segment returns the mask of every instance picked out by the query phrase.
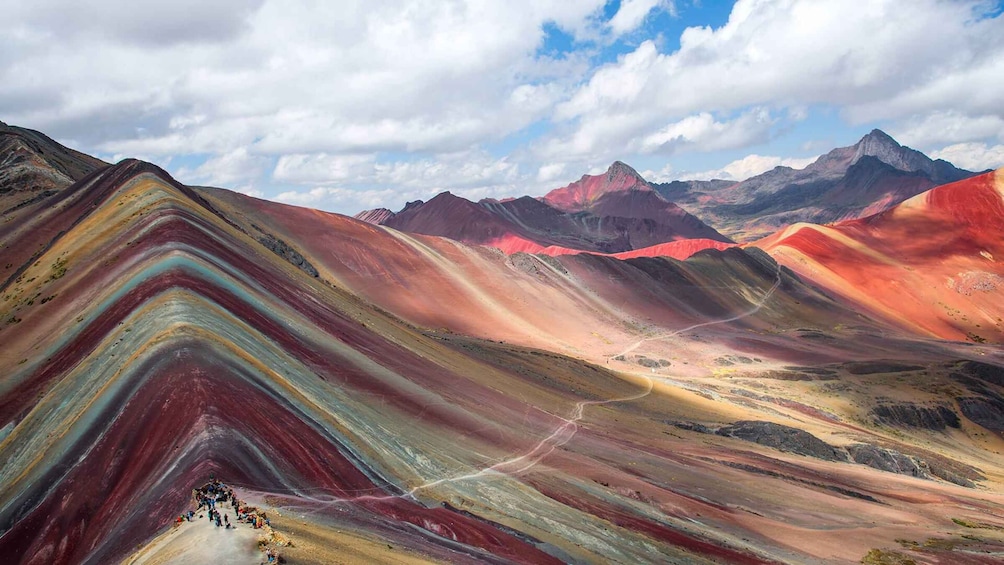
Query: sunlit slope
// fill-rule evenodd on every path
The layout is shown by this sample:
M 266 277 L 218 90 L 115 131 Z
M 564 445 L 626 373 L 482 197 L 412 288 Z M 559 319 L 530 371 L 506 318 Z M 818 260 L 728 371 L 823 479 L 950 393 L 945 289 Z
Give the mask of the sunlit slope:
M 569 255 L 551 258 L 522 254 L 508 256 L 489 248 L 465 245 L 445 238 L 407 234 L 338 215 L 259 200 L 222 190 L 205 190 L 200 193 L 250 234 L 269 234 L 294 246 L 320 273 L 321 277 L 422 327 L 562 351 L 602 362 L 646 334 L 742 313 L 781 276 L 785 284 L 763 311 L 735 323 L 737 327 L 765 329 L 810 324 L 825 318 L 828 324 L 862 322 L 862 318 L 811 290 L 778 269 L 775 263 L 757 250 L 704 250 L 685 262 L 662 257 L 625 260 L 592 254 Z
M 779 261 L 805 277 L 908 329 L 922 334 L 957 340 L 1003 342 L 1004 338 L 1004 277 L 1004 173 L 996 171 L 933 189 L 875 216 L 828 226 L 797 224 L 756 243 Z
M 5 261 L 0 359 L 0 553 L 20 563 L 109 563 L 135 554 L 157 559 L 186 546 L 165 537 L 175 516 L 190 507 L 191 490 L 213 474 L 277 511 L 275 525 L 355 547 L 386 560 L 448 562 L 745 563 L 858 559 L 871 548 L 961 527 L 945 516 L 999 515 L 1001 471 L 994 444 L 975 422 L 937 434 L 877 430 L 859 418 L 862 408 L 828 394 L 811 367 L 778 371 L 804 380 L 773 380 L 772 370 L 790 362 L 834 365 L 836 360 L 902 355 L 904 342 L 880 335 L 883 328 L 812 290 L 757 250 L 702 251 L 686 262 L 651 258 L 512 256 L 435 237 L 409 236 L 339 216 L 179 185 L 153 165 L 130 160 L 96 172 L 51 198 L 36 214 L 15 215 L 0 231 Z M 984 490 L 882 471 L 844 460 L 821 460 L 687 427 L 687 422 L 721 426 L 746 418 L 798 425 L 839 446 L 855 442 L 883 443 L 933 461 L 948 456 Z M 918 342 L 910 358 L 947 374 L 946 347 Z M 866 399 L 873 389 L 849 382 L 848 399 Z M 329 563 L 331 554 L 300 554 L 304 563 Z M 722 373 L 727 356 L 742 364 L 736 374 Z M 204 545 L 184 558 L 206 560 Z M 859 343 L 832 337 L 870 336 Z
M 578 427 L 567 422 L 589 401 L 642 397 L 649 389 L 578 362 L 554 357 L 543 371 L 534 357 L 522 354 L 506 363 L 493 362 L 502 352 L 472 357 L 464 345 L 424 335 L 303 271 L 255 241 L 199 197 L 152 166 L 133 161 L 103 170 L 64 192 L 43 225 L 27 217 L 4 233 L 14 271 L 4 290 L 3 377 L 0 390 L 0 551 L 29 563 L 109 562 L 149 539 L 187 505 L 191 487 L 212 472 L 246 488 L 285 497 L 335 517 L 346 513 L 354 527 L 436 560 L 481 559 L 539 562 L 607 557 L 624 562 L 657 561 L 666 554 L 700 561 L 703 554 L 756 562 L 751 549 L 730 549 L 732 534 L 693 534 L 655 514 L 611 506 L 583 507 L 562 502 L 574 472 L 592 458 L 592 449 L 548 461 L 548 495 L 521 477 L 573 436 Z M 611 530 L 610 513 L 626 518 Z

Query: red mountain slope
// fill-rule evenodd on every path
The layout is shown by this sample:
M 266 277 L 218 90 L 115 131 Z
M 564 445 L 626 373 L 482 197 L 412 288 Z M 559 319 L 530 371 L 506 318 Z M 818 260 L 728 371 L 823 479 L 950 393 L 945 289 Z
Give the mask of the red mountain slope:
M 998 313 L 1004 310 L 1004 264 L 1004 172 L 1000 170 L 932 189 L 880 214 L 827 227 L 808 224 L 796 224 L 755 244 L 766 250 L 780 262 L 824 287 L 843 295 L 906 327 L 943 338 L 1004 342 L 1004 327 Z
M 724 242 L 731 241 L 697 218 L 663 197 L 635 171 L 624 163 L 617 161 L 602 175 L 585 175 L 579 180 L 565 187 L 553 190 L 541 199 L 549 205 L 569 213 L 588 213 L 599 218 L 601 222 L 623 223 L 621 230 L 631 233 L 636 244 L 631 249 L 637 249 L 665 242 L 686 239 L 706 239 Z
M 603 175 L 585 175 L 578 181 L 572 183 L 567 186 L 553 190 L 542 199 L 559 209 L 579 211 L 589 209 L 601 196 L 614 192 L 621 192 L 631 190 L 651 190 L 647 182 L 632 168 L 620 161 L 615 161 Z

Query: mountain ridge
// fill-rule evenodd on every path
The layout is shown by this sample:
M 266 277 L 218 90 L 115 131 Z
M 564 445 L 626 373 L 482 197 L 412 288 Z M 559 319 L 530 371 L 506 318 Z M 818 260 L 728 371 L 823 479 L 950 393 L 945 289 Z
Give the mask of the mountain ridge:
M 936 186 L 970 177 L 978 174 L 958 168 L 943 160 L 932 160 L 922 153 L 900 144 L 882 130 L 874 129 L 853 145 L 831 150 L 803 169 L 779 167 L 744 180 L 726 184 L 721 181 L 680 181 L 654 185 L 655 189 L 666 196 L 671 195 L 679 205 L 738 240 L 751 241 L 792 223 L 804 222 L 824 224 L 850 218 L 863 217 L 896 204 Z M 867 185 L 855 184 L 849 174 L 869 178 Z M 770 215 L 758 214 L 764 210 L 774 210 Z M 798 192 L 799 199 L 790 198 Z M 903 180 L 905 172 L 910 180 Z
M 0 226 L 4 269 L 0 322 L 0 553 L 23 565 L 166 561 L 221 562 L 233 557 L 223 528 L 191 543 L 200 526 L 178 517 L 193 509 L 192 488 L 218 479 L 271 518 L 268 527 L 234 524 L 291 562 L 319 564 L 345 560 L 529 563 L 598 562 L 602 563 L 856 561 L 879 546 L 946 563 L 999 552 L 1002 544 L 959 522 L 1001 526 L 1000 387 L 1004 363 L 995 344 L 972 346 L 930 338 L 927 328 L 877 316 L 872 301 L 857 302 L 794 272 L 798 257 L 772 256 L 757 248 L 704 249 L 684 261 L 661 257 L 620 258 L 587 253 L 553 258 L 497 250 L 377 226 L 337 214 L 263 200 L 224 189 L 185 186 L 155 164 L 127 159 L 93 171 L 32 206 L 7 211 Z M 994 279 L 964 273 L 999 268 L 979 251 L 1000 255 L 1004 186 L 977 190 L 940 190 L 867 220 L 850 221 L 844 239 L 868 232 L 864 259 L 909 257 L 886 271 L 850 269 L 890 287 L 900 282 L 915 290 L 939 281 L 912 278 L 906 267 L 951 260 L 953 304 L 974 319 L 983 303 L 1004 310 Z M 474 204 L 448 194 L 435 206 L 502 206 L 516 219 L 544 213 L 577 220 L 534 199 Z M 846 254 L 816 257 L 813 267 L 843 271 Z M 964 323 L 955 309 L 924 303 L 923 308 L 945 314 L 945 328 Z M 924 242 L 901 237 L 903 221 L 922 221 Z M 948 427 L 924 424 L 926 413 L 938 415 Z M 929 229 L 956 223 L 965 230 Z
M 445 237 L 462 242 L 496 247 L 507 253 L 520 252 L 546 253 L 551 255 L 582 252 L 613 254 L 643 250 L 673 252 L 678 259 L 687 258 L 685 254 L 709 247 L 720 248 L 731 241 L 681 208 L 663 198 L 632 167 L 617 161 L 602 175 L 584 175 L 579 181 L 541 198 L 524 197 L 500 200 L 486 199 L 474 203 L 446 191 L 425 202 L 410 202 L 399 212 L 372 210 L 360 212 L 355 218 L 407 232 Z M 661 244 L 681 240 L 695 240 L 687 245 L 656 247 Z

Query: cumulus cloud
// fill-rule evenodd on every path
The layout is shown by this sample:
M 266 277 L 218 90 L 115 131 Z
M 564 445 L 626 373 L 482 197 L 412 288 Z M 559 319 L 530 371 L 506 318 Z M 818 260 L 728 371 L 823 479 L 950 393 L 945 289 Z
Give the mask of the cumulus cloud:
M 581 61 L 573 57 L 558 61 L 536 56 L 546 22 L 571 30 L 581 28 L 602 5 L 601 0 L 570 3 L 557 0 L 526 3 L 517 10 L 505 1 L 416 3 L 393 0 L 378 2 L 350 1 L 331 4 L 291 0 L 159 3 L 137 7 L 115 0 L 81 3 L 49 1 L 17 4 L 0 25 L 5 64 L 0 69 L 0 80 L 17 88 L 3 88 L 7 120 L 30 123 L 63 138 L 104 150 L 172 154 L 182 151 L 227 151 L 239 145 L 258 145 L 257 151 L 271 154 L 346 151 L 448 151 L 504 136 L 542 118 L 564 91 L 565 73 L 581 72 Z M 51 98 L 45 105 L 33 93 Z M 202 122 L 185 120 L 202 115 Z
M 669 124 L 641 139 L 638 149 L 641 153 L 663 152 L 672 153 L 682 146 L 699 151 L 710 151 L 748 146 L 754 142 L 767 140 L 770 127 L 774 122 L 767 109 L 759 108 L 745 113 L 733 120 L 723 122 L 715 120 L 710 113 L 700 113 Z
M 891 131 L 899 142 L 915 147 L 926 148 L 936 147 L 940 144 L 962 142 L 978 139 L 994 138 L 1004 142 L 1004 115 L 970 115 L 953 109 L 949 109 L 911 118 Z
M 30 3 L 16 3 L 6 11 L 5 17 L 16 18 L 58 36 L 88 36 L 105 37 L 127 43 L 160 46 L 191 42 L 222 42 L 232 39 L 248 26 L 247 17 L 259 9 L 264 0 L 220 0 L 209 2 L 202 0 L 176 0 L 160 3 L 148 2 L 140 3 L 130 0 L 103 0 L 99 2 L 81 2 L 62 0 L 35 0 Z
M 276 179 L 284 183 L 301 184 L 305 188 L 282 191 L 275 199 L 287 203 L 353 211 L 380 206 L 396 210 L 402 207 L 408 201 L 419 199 L 426 200 L 445 190 L 473 200 L 489 197 L 496 198 L 540 192 L 546 182 L 536 182 L 520 170 L 519 165 L 505 158 L 495 158 L 480 150 L 411 161 L 378 161 L 369 156 L 307 155 L 283 156 L 275 168 Z
M 554 180 L 564 173 L 566 167 L 566 163 L 550 163 L 543 165 L 538 169 L 537 180 L 542 182 L 546 182 Z
M 211 157 L 194 169 L 182 168 L 175 171 L 175 176 L 181 181 L 190 184 L 205 185 L 243 189 L 240 191 L 257 196 L 263 195 L 261 191 L 253 189 L 254 182 L 266 172 L 271 163 L 269 158 L 262 156 L 250 155 L 246 147 L 240 147 L 221 155 Z
M 907 8 L 893 0 L 857 3 L 840 0 L 737 0 L 724 26 L 686 28 L 676 46 L 650 25 L 660 10 L 676 15 L 676 3 L 669 0 L 622 0 L 613 16 L 604 21 L 604 0 L 457 0 L 445 3 L 402 0 L 346 0 L 335 4 L 302 0 L 245 0 L 152 2 L 42 0 L 11 4 L 0 21 L 0 106 L 5 121 L 41 130 L 77 148 L 104 156 L 142 156 L 161 164 L 201 162 L 173 170 L 187 182 L 222 185 L 272 197 L 281 185 L 286 201 L 299 198 L 344 212 L 370 198 L 350 194 L 399 194 L 389 204 L 444 189 L 479 197 L 540 193 L 564 177 L 605 169 L 613 159 L 652 161 L 689 152 L 733 151 L 775 153 L 763 146 L 824 109 L 842 121 L 870 129 L 875 121 L 910 145 L 929 151 L 966 143 L 986 143 L 989 155 L 1004 137 L 1004 16 L 987 13 L 993 6 L 982 0 L 916 0 Z M 572 51 L 548 49 L 548 31 L 555 27 L 571 37 Z M 737 178 L 765 165 L 749 163 L 746 170 L 733 163 L 717 171 Z
M 372 171 L 375 159 L 372 155 L 331 155 L 324 153 L 315 154 L 293 154 L 280 157 L 273 171 L 273 179 L 284 183 L 307 184 L 324 184 L 344 181 L 364 176 Z
M 716 179 L 741 181 L 760 174 L 780 166 L 789 167 L 795 169 L 800 169 L 804 168 L 816 160 L 819 156 L 806 158 L 784 158 L 776 156 L 764 156 L 752 154 L 727 164 L 723 168 L 695 173 L 684 173 L 682 176 L 684 180 L 709 180 Z
M 985 143 L 970 142 L 950 145 L 939 150 L 931 152 L 930 157 L 937 159 L 943 159 L 959 167 L 973 171 L 982 171 L 988 169 L 996 169 L 1004 167 L 1004 145 L 1000 144 L 989 146 Z
M 672 166 L 670 165 L 666 165 L 657 171 L 653 170 L 645 170 L 639 173 L 642 177 L 650 182 L 657 183 L 667 183 L 675 180 L 679 180 L 678 176 L 676 176 Z
M 554 115 L 573 126 L 554 133 L 555 139 L 540 145 L 546 157 L 554 146 L 591 155 L 615 153 L 625 140 L 660 139 L 660 133 L 693 115 L 727 116 L 761 107 L 786 111 L 785 122 L 805 120 L 807 107 L 823 105 L 838 108 L 844 118 L 858 124 L 876 120 L 907 120 L 953 109 L 974 120 L 1001 118 L 1004 100 L 1004 17 L 988 17 L 989 4 L 978 1 L 917 0 L 906 9 L 900 2 L 880 0 L 863 5 L 841 0 L 738 0 L 726 24 L 719 28 L 691 27 L 682 32 L 679 50 L 664 54 L 651 39 L 612 63 L 598 69 L 568 100 L 559 104 Z M 760 138 L 752 132 L 746 136 L 751 142 Z
M 633 31 L 638 28 L 652 11 L 658 8 L 664 9 L 672 14 L 676 13 L 675 5 L 672 1 L 656 0 L 622 0 L 618 10 L 608 23 L 611 30 L 617 36 Z
M 399 196 L 398 192 L 393 189 L 368 189 L 364 190 L 341 187 L 315 187 L 310 189 L 299 191 L 294 190 L 281 192 L 273 199 L 284 203 L 315 208 L 326 205 L 331 206 L 340 206 L 359 211 L 379 207 L 385 207 L 387 202 Z

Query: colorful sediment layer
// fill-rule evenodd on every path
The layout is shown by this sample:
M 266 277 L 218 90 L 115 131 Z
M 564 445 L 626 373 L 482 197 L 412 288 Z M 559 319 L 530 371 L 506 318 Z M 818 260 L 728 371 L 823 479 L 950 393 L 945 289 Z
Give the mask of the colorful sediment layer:
M 100 169 L 25 214 L 9 213 L 0 229 L 5 269 L 0 342 L 0 552 L 20 563 L 109 563 L 140 555 L 149 563 L 186 547 L 169 536 L 171 523 L 190 506 L 191 489 L 215 475 L 282 516 L 272 524 L 296 541 L 295 562 L 331 562 L 333 547 L 387 561 L 534 563 L 585 562 L 654 563 L 856 561 L 874 547 L 945 559 L 993 551 L 1004 511 L 999 436 L 986 433 L 993 422 L 968 416 L 945 430 L 896 430 L 870 424 L 871 399 L 901 365 L 866 365 L 871 359 L 910 359 L 925 387 L 969 387 L 968 397 L 991 401 L 1000 384 L 975 374 L 983 392 L 953 376 L 974 350 L 908 335 L 806 285 L 759 250 L 704 250 L 685 262 L 664 258 L 621 259 L 587 254 L 550 258 L 471 247 L 441 238 L 410 235 L 331 214 L 259 201 L 224 191 L 184 187 L 150 164 L 128 161 Z M 852 462 L 850 455 L 820 458 L 786 443 L 750 442 L 723 426 L 748 418 L 799 427 L 846 455 L 862 443 L 898 452 L 946 475 L 908 476 Z M 847 389 L 839 399 L 826 396 L 835 375 Z M 925 540 L 949 532 L 952 544 L 924 546 Z M 923 387 L 913 395 L 928 403 L 935 393 Z M 895 539 L 918 540 L 919 548 L 899 547 Z
M 909 330 L 948 339 L 999 343 L 1004 341 L 1004 322 L 1000 319 L 1004 306 L 1004 267 L 1000 259 L 1004 256 L 1004 171 L 996 171 L 932 189 L 877 215 L 827 226 L 796 224 L 755 244 L 804 277 Z

